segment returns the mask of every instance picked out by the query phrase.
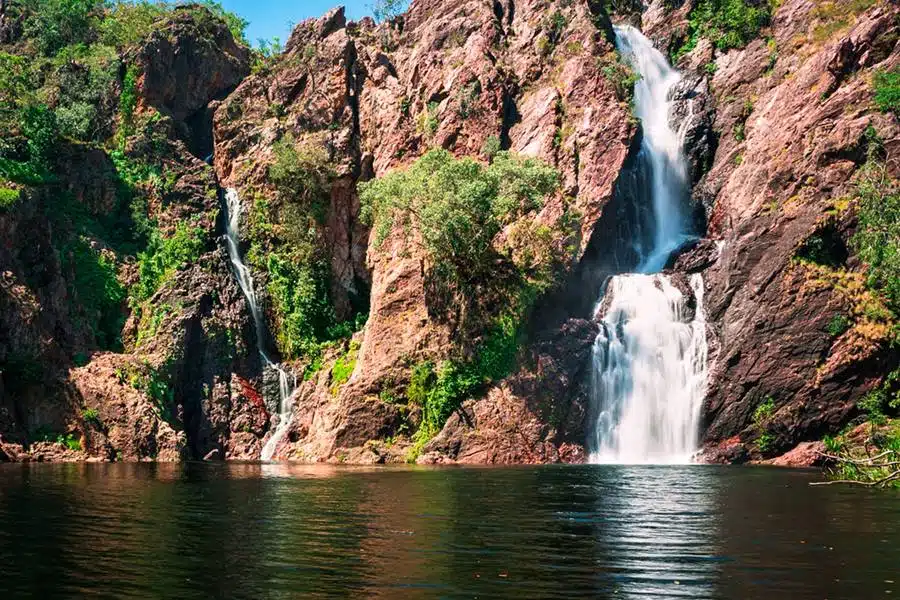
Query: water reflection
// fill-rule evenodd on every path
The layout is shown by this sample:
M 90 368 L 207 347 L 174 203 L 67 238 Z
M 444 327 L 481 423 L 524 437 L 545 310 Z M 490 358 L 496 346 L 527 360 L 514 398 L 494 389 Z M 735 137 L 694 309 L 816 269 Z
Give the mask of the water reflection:
M 892 589 L 900 553 L 900 503 L 892 492 L 808 487 L 813 475 L 805 472 L 703 467 L 529 467 L 506 469 L 352 469 L 330 466 L 235 464 L 143 465 L 44 465 L 0 467 L 0 598 L 105 596 L 119 598 L 313 598 L 324 597 L 439 598 L 757 598 L 872 598 Z
M 714 476 L 715 471 L 701 466 L 671 467 L 613 467 L 598 478 L 604 492 L 597 502 L 595 513 L 599 518 L 596 533 L 599 548 L 597 564 L 606 574 L 616 596 L 627 598 L 666 598 L 673 597 L 714 598 L 719 562 L 717 507 L 720 479 Z

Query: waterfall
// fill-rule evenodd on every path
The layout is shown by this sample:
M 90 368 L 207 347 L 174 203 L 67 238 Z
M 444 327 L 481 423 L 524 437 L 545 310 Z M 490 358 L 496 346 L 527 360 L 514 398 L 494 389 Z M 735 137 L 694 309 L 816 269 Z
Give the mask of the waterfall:
M 695 449 L 696 431 L 706 385 L 707 346 L 703 310 L 703 283 L 700 275 L 692 275 L 690 283 L 696 303 L 692 316 L 687 297 L 663 275 L 622 275 L 613 279 L 607 291 L 610 301 L 594 346 L 592 391 L 598 402 L 595 408 L 596 423 L 591 444 L 593 462 L 632 463 L 688 463 Z
M 610 463 L 688 463 L 697 445 L 700 412 L 707 382 L 707 349 L 702 277 L 696 274 L 689 279 L 690 291 L 680 289 L 665 275 L 659 274 L 674 251 L 692 237 L 686 208 L 689 197 L 688 169 L 682 146 L 682 136 L 670 124 L 669 92 L 682 77 L 640 31 L 630 26 L 616 26 L 617 49 L 641 77 L 635 86 L 634 109 L 642 125 L 643 136 L 635 167 L 629 175 L 627 192 L 646 204 L 633 243 L 640 258 L 635 274 L 613 276 L 598 306 L 602 329 L 594 344 L 591 398 L 592 430 L 588 440 L 591 461 Z
M 270 359 L 265 350 L 265 323 L 259 305 L 251 272 L 240 257 L 239 236 L 241 213 L 241 203 L 237 189 L 229 188 L 225 193 L 227 214 L 226 233 L 226 240 L 228 252 L 236 278 L 249 306 L 254 323 L 257 345 L 264 367 L 276 371 L 279 381 L 279 392 L 278 423 L 275 431 L 262 450 L 261 459 L 266 461 L 271 460 L 278 444 L 287 432 L 291 417 L 293 392 L 296 386 L 296 380 L 288 375 L 285 369 Z
M 672 128 L 669 118 L 670 112 L 669 92 L 681 79 L 680 73 L 670 67 L 666 59 L 639 30 L 630 26 L 617 26 L 615 30 L 617 49 L 641 78 L 635 83 L 634 98 L 635 115 L 641 122 L 643 134 L 638 161 L 642 165 L 640 185 L 645 188 L 642 195 L 649 198 L 652 210 L 652 231 L 650 248 L 642 253 L 642 262 L 637 270 L 643 273 L 654 273 L 662 269 L 670 255 L 689 239 L 689 220 L 685 212 L 689 192 L 687 160 L 682 150 L 682 136 Z

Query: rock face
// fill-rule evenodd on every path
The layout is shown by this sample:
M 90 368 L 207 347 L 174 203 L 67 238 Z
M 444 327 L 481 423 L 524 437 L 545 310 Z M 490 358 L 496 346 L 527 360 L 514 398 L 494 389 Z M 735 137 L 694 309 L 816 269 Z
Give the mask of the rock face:
M 595 3 L 500 2 L 416 0 L 402 20 L 377 26 L 369 20 L 347 24 L 342 8 L 297 27 L 272 71 L 248 78 L 216 111 L 216 166 L 223 184 L 240 188 L 244 197 L 270 188 L 265 169 L 274 142 L 288 132 L 301 141 L 314 140 L 327 146 L 335 174 L 326 229 L 334 281 L 331 295 L 336 308 L 346 305 L 357 281 L 371 282 L 371 302 L 355 370 L 348 384 L 331 389 L 327 373 L 298 390 L 292 430 L 278 454 L 290 458 L 371 461 L 402 459 L 401 447 L 387 451 L 376 442 L 416 423 L 415 411 L 380 400 L 395 386 L 406 386 L 412 364 L 425 359 L 442 360 L 460 343 L 453 324 L 437 319 L 427 291 L 421 256 L 397 234 L 379 248 L 369 246 L 368 231 L 359 226 L 355 183 L 411 162 L 431 147 L 444 147 L 456 154 L 481 156 L 490 138 L 516 153 L 541 158 L 561 171 L 565 196 L 553 197 L 536 219 L 552 224 L 568 209 L 582 215 L 575 236 L 574 270 L 599 231 L 597 225 L 611 199 L 618 174 L 628 154 L 634 130 L 626 108 L 595 57 L 614 55 L 609 20 Z M 577 390 L 587 363 L 581 360 L 593 339 L 589 322 L 561 319 L 550 310 L 535 315 L 536 341 L 524 363 L 541 365 L 543 376 L 526 368 L 467 407 L 478 415 L 478 425 L 451 418 L 452 442 L 436 441 L 431 455 L 454 459 L 462 450 L 473 460 L 507 462 L 572 459 L 578 450 L 559 452 L 560 444 L 581 444 L 583 402 Z M 489 454 L 465 448 L 482 434 L 502 444 Z M 508 415 L 517 423 L 533 420 L 527 448 L 521 448 L 521 435 L 509 428 Z M 549 24 L 556 13 L 563 25 L 558 32 Z
M 617 70 L 611 18 L 639 25 L 664 53 L 671 54 L 687 39 L 692 0 L 413 0 L 408 13 L 390 23 L 348 22 L 342 8 L 297 25 L 280 56 L 259 60 L 250 74 L 250 54 L 213 15 L 195 5 L 176 10 L 125 60 L 139 72 L 134 132 L 122 135 L 121 154 L 64 143 L 55 160 L 60 182 L 46 187 L 15 186 L 21 199 L 0 218 L 0 460 L 116 460 L 257 459 L 271 434 L 277 382 L 261 363 L 255 326 L 224 247 L 223 189 L 237 189 L 242 203 L 241 251 L 252 268 L 264 322 L 263 345 L 284 347 L 283 323 L 269 289 L 277 274 L 250 240 L 267 228 L 285 244 L 303 248 L 310 238 L 289 239 L 279 224 L 259 219 L 259 208 L 278 202 L 285 222 L 294 218 L 272 171 L 284 141 L 322 155 L 324 187 L 312 246 L 331 274 L 321 293 L 338 323 L 368 313 L 366 326 L 321 349 L 317 361 L 301 358 L 285 366 L 300 375 L 289 424 L 275 458 L 338 462 L 511 463 L 579 462 L 585 460 L 590 355 L 598 330 L 591 313 L 607 277 L 635 266 L 627 242 L 634 239 L 635 209 L 627 192 L 641 139 Z M 704 38 L 678 61 L 685 78 L 672 90 L 672 124 L 682 134 L 690 162 L 697 227 L 707 235 L 671 260 L 672 281 L 683 281 L 682 273 L 703 273 L 710 334 L 710 384 L 703 419 L 704 456 L 709 461 L 809 465 L 815 463 L 821 437 L 840 429 L 858 415 L 857 402 L 900 362 L 887 341 L 887 324 L 859 308 L 879 301 L 863 285 L 863 267 L 853 253 L 855 180 L 878 131 L 889 157 L 900 151 L 898 119 L 873 109 L 870 73 L 899 65 L 897 3 L 854 3 L 835 25 L 810 0 L 783 0 L 762 36 L 741 49 L 721 52 Z M 527 217 L 530 226 L 564 227 L 567 256 L 554 283 L 527 315 L 526 338 L 510 376 L 490 383 L 461 405 L 432 440 L 415 439 L 424 409 L 405 398 L 415 365 L 467 355 L 486 335 L 466 326 L 464 306 L 441 305 L 433 291 L 423 251 L 398 228 L 378 245 L 363 221 L 357 184 L 409 165 L 432 147 L 488 161 L 498 148 L 543 160 L 561 173 L 561 191 Z M 111 307 L 92 304 L 79 259 L 87 250 L 114 265 L 123 287 L 142 281 L 137 252 L 102 228 L 80 228 L 77 215 L 102 224 L 132 214 L 121 176 L 123 159 L 158 170 L 133 186 L 161 239 L 171 239 L 188 226 L 195 236 L 190 258 L 166 272 L 146 295 Z M 0 44 L 16 42 L 21 25 L 0 11 Z M 829 327 L 836 315 L 848 317 L 844 332 Z M 317 184 L 291 182 L 300 198 Z
M 141 75 L 135 121 L 143 126 L 125 139 L 119 161 L 156 168 L 159 182 L 125 184 L 105 149 L 71 145 L 61 148 L 53 166 L 60 182 L 26 191 L 12 209 L 0 212 L 2 286 L 0 290 L 0 436 L 7 445 L 3 455 L 12 460 L 71 460 L 93 456 L 109 460 L 180 460 L 204 457 L 215 449 L 222 458 L 256 458 L 268 428 L 268 414 L 255 391 L 259 370 L 251 321 L 218 237 L 221 230 L 219 193 L 214 171 L 190 151 L 185 122 L 235 85 L 249 70 L 247 49 L 236 45 L 228 30 L 205 9 L 175 10 L 137 54 L 137 68 Z M 189 225 L 196 244 L 197 260 L 163 275 L 158 291 L 132 305 L 97 306 L 97 286 L 130 285 L 138 278 L 129 239 L 121 240 L 136 197 L 144 200 L 147 216 L 164 238 Z M 102 264 L 118 265 L 118 285 L 103 276 Z M 106 258 L 98 268 L 95 253 Z
M 840 429 L 857 411 L 855 403 L 898 363 L 897 353 L 888 346 L 884 329 L 860 315 L 856 308 L 864 293 L 860 266 L 851 253 L 855 223 L 851 205 L 854 175 L 867 158 L 867 128 L 874 127 L 890 148 L 897 146 L 897 118 L 874 111 L 867 72 L 897 64 L 897 5 L 881 2 L 848 17 L 845 26 L 821 40 L 822 23 L 813 2 L 789 0 L 782 3 L 773 17 L 770 46 L 759 40 L 719 56 L 709 85 L 716 107 L 714 128 L 718 139 L 714 165 L 695 190 L 695 197 L 708 208 L 710 235 L 719 245 L 718 259 L 708 268 L 712 254 L 709 242 L 678 261 L 681 268 L 703 269 L 708 289 L 708 305 L 719 352 L 713 363 L 705 416 L 705 438 L 713 456 L 730 461 L 776 454 Z M 803 249 L 810 239 L 825 246 L 825 265 L 803 259 Z M 846 331 L 837 335 L 827 327 L 836 315 L 854 315 Z M 758 407 L 769 402 L 773 414 L 760 421 Z M 724 454 L 717 450 L 727 439 L 730 450 Z M 765 433 L 765 447 L 755 440 Z

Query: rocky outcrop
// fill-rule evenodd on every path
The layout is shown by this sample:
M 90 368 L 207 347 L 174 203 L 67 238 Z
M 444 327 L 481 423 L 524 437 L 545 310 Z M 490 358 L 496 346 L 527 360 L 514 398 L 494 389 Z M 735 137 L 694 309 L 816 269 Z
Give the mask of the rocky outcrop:
M 629 150 L 635 127 L 597 57 L 615 60 L 608 18 L 595 3 L 521 2 L 491 6 L 482 2 L 417 0 L 401 20 L 376 26 L 371 20 L 348 24 L 341 9 L 297 26 L 280 59 L 269 71 L 249 78 L 216 110 L 216 166 L 223 183 L 240 188 L 245 199 L 255 193 L 273 193 L 266 173 L 274 142 L 289 132 L 301 144 L 309 141 L 326 146 L 335 175 L 326 227 L 332 271 L 339 274 L 332 289 L 333 303 L 339 308 L 353 291 L 352 281 L 371 281 L 371 303 L 354 374 L 347 384 L 331 390 L 327 372 L 298 391 L 291 434 L 278 453 L 283 457 L 364 461 L 402 460 L 401 445 L 387 450 L 374 442 L 415 426 L 415 410 L 383 400 L 408 382 L 410 369 L 417 361 L 446 359 L 463 342 L 452 323 L 439 319 L 429 298 L 421 257 L 396 231 L 379 249 L 369 245 L 368 231 L 359 227 L 356 182 L 407 164 L 433 146 L 446 148 L 458 155 L 483 156 L 492 138 L 500 147 L 549 162 L 562 172 L 564 194 L 550 200 L 536 219 L 551 225 L 569 211 L 582 217 L 573 232 L 575 253 L 567 269 L 575 269 L 595 235 Z M 541 365 L 545 375 L 535 376 L 527 367 L 466 408 L 480 415 L 475 427 L 461 415 L 452 418 L 446 437 L 473 439 L 483 434 L 501 442 L 489 456 L 464 450 L 485 460 L 514 463 L 530 452 L 545 461 L 577 458 L 578 449 L 559 451 L 560 444 L 581 444 L 583 403 L 576 390 L 586 363 L 575 361 L 592 342 L 590 323 L 566 320 L 548 309 L 535 315 L 535 344 L 524 363 Z M 532 413 L 535 427 L 527 434 L 534 449 L 516 449 L 521 438 L 506 425 L 511 413 L 520 424 Z M 451 443 L 432 449 L 454 460 L 466 443 Z M 556 349 L 567 333 L 579 334 Z M 561 421 L 553 426 L 545 425 L 552 414 Z
M 190 141 L 192 150 L 203 158 L 212 152 L 211 128 L 212 124 L 212 111 L 207 109 L 211 101 L 224 99 L 250 72 L 250 50 L 236 41 L 223 21 L 214 17 L 207 9 L 199 5 L 187 5 L 175 8 L 171 16 L 162 23 L 140 47 L 133 60 L 140 75 L 137 82 L 141 102 L 174 120 L 180 127 L 184 139 Z
M 761 40 L 718 56 L 710 87 L 716 105 L 715 130 L 718 140 L 713 167 L 700 183 L 694 194 L 709 210 L 710 236 L 718 241 L 720 256 L 703 274 L 708 287 L 707 301 L 719 352 L 712 365 L 704 428 L 711 454 L 730 461 L 772 455 L 839 430 L 857 411 L 856 402 L 898 363 L 897 352 L 889 347 L 883 330 L 859 314 L 856 304 L 866 299 L 859 262 L 852 257 L 854 175 L 866 159 L 869 141 L 866 131 L 872 126 L 890 147 L 898 140 L 897 118 L 874 111 L 867 72 L 897 64 L 897 6 L 882 2 L 848 16 L 845 25 L 823 40 L 820 18 L 812 2 L 784 1 L 774 15 L 769 46 Z M 709 242 L 679 261 L 702 269 L 711 262 Z M 828 256 L 804 261 L 804 249 L 811 238 Z M 844 314 L 851 322 L 846 331 L 829 331 L 829 322 Z M 770 402 L 775 413 L 762 419 L 756 407 Z M 726 454 L 714 449 L 729 446 Z M 756 440 L 765 433 L 765 445 Z
M 191 138 L 184 133 L 191 116 L 234 87 L 249 70 L 249 50 L 236 44 L 227 28 L 204 8 L 194 6 L 174 11 L 136 54 L 141 74 L 134 132 L 126 138 L 115 164 L 103 148 L 71 145 L 61 148 L 53 166 L 59 182 L 23 191 L 23 201 L 0 213 L 0 224 L 5 242 L 0 252 L 3 285 L 0 289 L 0 359 L 0 432 L 6 442 L 20 444 L 22 451 L 4 454 L 12 460 L 62 460 L 90 456 L 111 460 L 180 460 L 203 457 L 215 450 L 221 458 L 256 458 L 268 428 L 268 413 L 258 397 L 260 365 L 253 348 L 254 334 L 242 294 L 233 280 L 228 258 L 218 238 L 221 231 L 219 188 L 213 170 L 190 151 Z M 160 286 L 151 297 L 124 302 L 124 290 L 146 275 L 137 271 L 134 253 L 154 235 L 166 240 L 180 230 L 188 231 L 198 259 L 161 274 Z M 133 230 L 133 215 L 137 210 L 157 232 Z M 120 285 L 122 305 L 103 304 Z M 156 177 L 142 180 L 144 170 Z
M 197 5 L 176 9 L 126 61 L 137 67 L 137 108 L 114 156 L 101 147 L 61 145 L 54 167 L 60 180 L 43 187 L 15 185 L 21 198 L 0 216 L 0 460 L 117 460 L 256 459 L 269 436 L 278 383 L 259 358 L 258 339 L 275 358 L 277 345 L 299 377 L 289 429 L 276 450 L 277 458 L 336 462 L 517 463 L 584 461 L 591 349 L 599 329 L 590 314 L 607 277 L 635 266 L 629 246 L 640 210 L 630 192 L 641 135 L 622 89 L 609 16 L 641 26 L 666 54 L 683 46 L 694 1 L 414 0 L 407 14 L 391 22 L 348 22 L 342 8 L 297 25 L 280 57 L 260 58 L 251 76 L 248 52 L 212 14 Z M 671 271 L 704 274 L 712 365 L 703 425 L 706 460 L 723 462 L 765 461 L 801 445 L 772 464 L 812 465 L 821 447 L 814 441 L 847 425 L 858 414 L 857 401 L 900 361 L 887 342 L 886 322 L 860 308 L 880 301 L 863 284 L 863 267 L 853 253 L 855 177 L 871 149 L 873 127 L 893 157 L 900 139 L 896 117 L 873 110 L 870 73 L 900 64 L 896 3 L 855 3 L 834 25 L 809 0 L 783 0 L 761 38 L 724 53 L 703 38 L 678 61 L 685 78 L 672 90 L 673 124 L 686 140 L 698 229 L 708 233 L 671 261 Z M 559 170 L 562 189 L 524 219 L 559 233 L 555 242 L 567 250 L 553 283 L 526 315 L 525 338 L 511 375 L 484 385 L 458 408 L 431 441 L 413 438 L 424 411 L 405 397 L 415 365 L 467 358 L 485 337 L 484 324 L 465 321 L 468 309 L 493 298 L 438 298 L 423 251 L 398 228 L 377 245 L 362 220 L 358 184 L 410 164 L 433 147 L 486 161 L 499 149 L 541 159 Z M 254 251 L 284 250 L 320 256 L 330 276 L 320 295 L 344 328 L 316 353 L 290 352 L 269 284 L 280 275 Z M 125 288 L 143 280 L 136 254 L 149 248 L 148 231 L 121 240 L 110 232 L 129 227 L 137 205 L 163 241 L 190 227 L 189 259 L 169 268 L 146 295 L 109 305 L 93 302 L 90 287 L 109 279 L 84 280 L 80 258 L 101 256 Z M 267 330 L 259 338 L 222 243 L 222 188 L 236 188 L 242 200 L 241 249 L 252 269 Z M 272 174 L 286 139 L 313 178 L 285 183 Z M 15 22 L 0 14 L 0 44 L 19 34 Z M 349 337 L 346 323 L 366 312 L 366 326 Z M 842 331 L 830 326 L 837 315 L 847 318 Z

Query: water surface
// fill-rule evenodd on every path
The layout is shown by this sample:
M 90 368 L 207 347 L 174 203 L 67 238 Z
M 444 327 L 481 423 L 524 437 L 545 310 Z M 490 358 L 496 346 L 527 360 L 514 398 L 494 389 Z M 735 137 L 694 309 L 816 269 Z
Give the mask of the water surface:
M 364 469 L 250 464 L 0 465 L 0 596 L 4 598 L 102 597 L 115 598 L 304 598 L 308 597 L 457 598 L 872 598 L 900 593 L 900 497 L 897 492 L 807 485 L 821 476 L 814 472 L 694 466 L 646 467 L 611 466 L 413 469 Z

